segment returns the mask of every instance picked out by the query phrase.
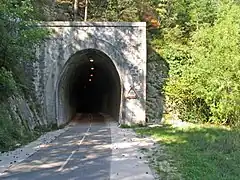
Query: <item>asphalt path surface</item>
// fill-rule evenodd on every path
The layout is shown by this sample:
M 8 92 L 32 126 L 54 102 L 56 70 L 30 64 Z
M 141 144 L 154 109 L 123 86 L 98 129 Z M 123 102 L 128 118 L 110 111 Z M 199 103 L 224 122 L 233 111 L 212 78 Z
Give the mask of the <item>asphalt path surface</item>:
M 85 115 L 80 118 L 78 123 L 76 123 L 52 142 L 48 144 L 19 164 L 8 169 L 3 176 L 0 176 L 0 180 L 72 180 L 109 180 L 110 178 L 111 148 L 110 149 L 111 141 L 111 133 L 107 124 L 100 115 Z

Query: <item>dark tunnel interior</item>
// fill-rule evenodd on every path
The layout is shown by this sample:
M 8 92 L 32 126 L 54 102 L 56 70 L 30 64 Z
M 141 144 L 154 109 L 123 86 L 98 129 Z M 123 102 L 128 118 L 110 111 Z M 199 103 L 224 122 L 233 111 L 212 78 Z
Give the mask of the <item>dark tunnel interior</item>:
M 82 51 L 78 52 L 71 57 L 69 61 L 68 69 L 65 73 L 65 79 L 63 83 L 64 95 L 64 103 L 68 112 L 65 112 L 72 118 L 77 113 L 105 113 L 111 115 L 117 122 L 119 115 L 121 94 L 121 90 L 120 79 L 117 71 L 111 59 L 107 55 L 97 50 L 89 49 Z

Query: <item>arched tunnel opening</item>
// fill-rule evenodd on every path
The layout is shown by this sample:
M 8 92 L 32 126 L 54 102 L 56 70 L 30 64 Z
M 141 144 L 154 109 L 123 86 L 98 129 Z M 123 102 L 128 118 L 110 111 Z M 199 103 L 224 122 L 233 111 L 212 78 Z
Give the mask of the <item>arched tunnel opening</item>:
M 103 113 L 109 115 L 114 118 L 117 122 L 119 118 L 121 95 L 121 84 L 119 75 L 117 70 L 114 64 L 110 58 L 104 53 L 98 50 L 92 49 L 88 49 L 86 50 L 80 51 L 71 56 L 64 68 L 65 69 L 61 77 L 59 88 L 59 98 L 63 107 L 63 111 L 62 118 L 66 119 L 62 121 L 69 121 L 77 114 L 90 114 L 88 113 L 96 114 Z

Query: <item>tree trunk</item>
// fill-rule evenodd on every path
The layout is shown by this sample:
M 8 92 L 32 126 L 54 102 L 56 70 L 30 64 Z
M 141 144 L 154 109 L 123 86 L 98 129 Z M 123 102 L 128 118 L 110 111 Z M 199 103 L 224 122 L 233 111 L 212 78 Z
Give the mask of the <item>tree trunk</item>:
M 76 20 L 78 11 L 78 8 L 79 0 L 74 0 L 73 8 L 74 14 L 74 20 Z
M 84 17 L 84 21 L 87 21 L 87 17 L 88 11 L 87 13 L 88 9 L 88 0 L 85 0 L 85 10 Z

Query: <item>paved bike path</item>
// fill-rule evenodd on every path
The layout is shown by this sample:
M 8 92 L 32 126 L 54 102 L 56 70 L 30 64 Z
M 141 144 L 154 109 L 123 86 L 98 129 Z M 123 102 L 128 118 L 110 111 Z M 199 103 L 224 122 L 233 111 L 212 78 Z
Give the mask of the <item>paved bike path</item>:
M 109 127 L 104 123 L 93 123 L 90 127 L 90 122 L 85 124 L 78 124 L 70 128 L 47 146 L 38 151 L 19 164 L 11 168 L 4 173 L 4 175 L 0 176 L 0 179 L 5 180 L 64 180 L 68 179 L 75 180 L 106 180 L 110 179 L 110 172 L 111 150 L 110 146 L 111 142 L 111 135 Z

